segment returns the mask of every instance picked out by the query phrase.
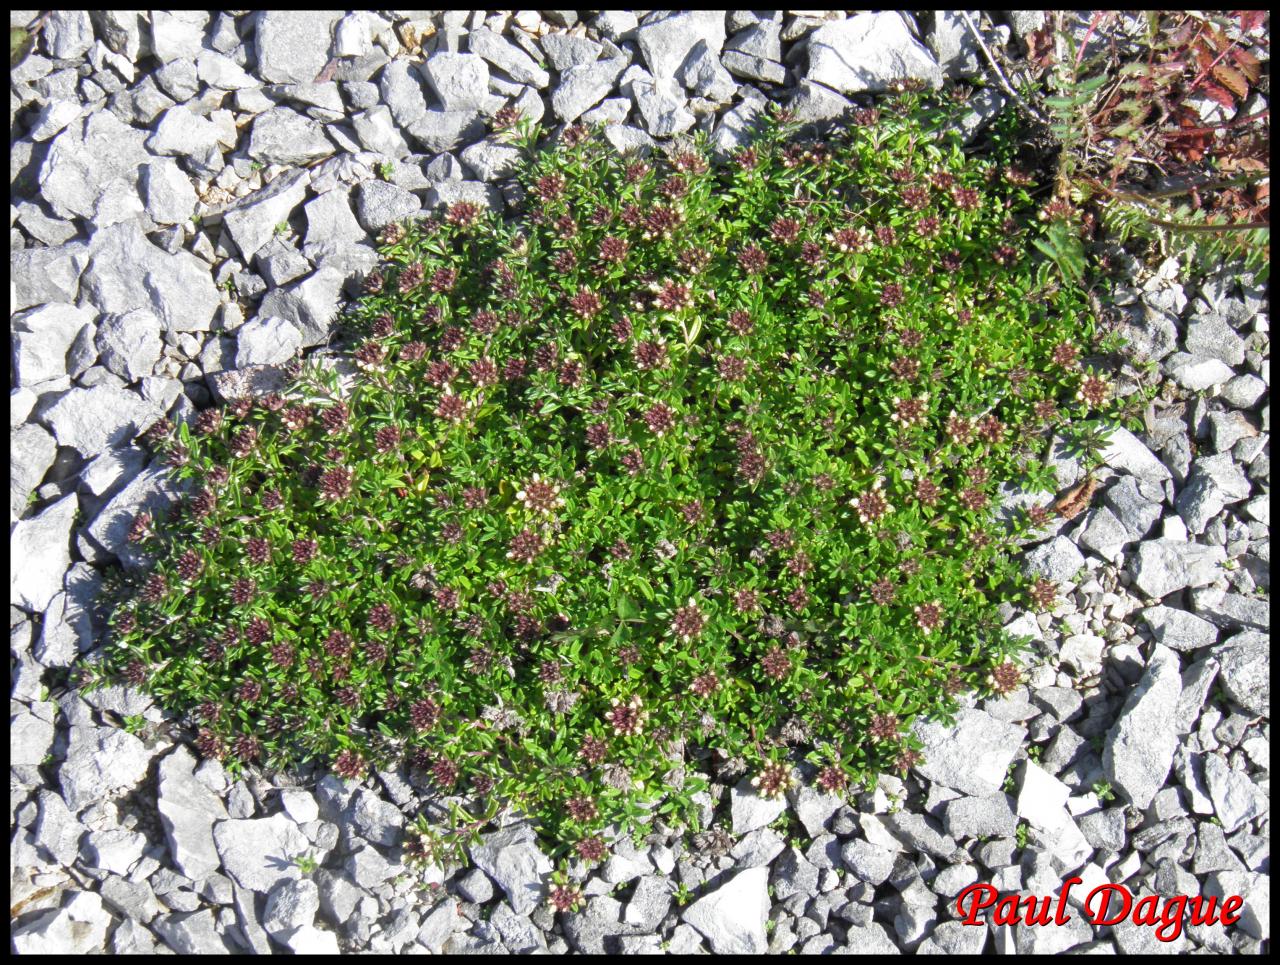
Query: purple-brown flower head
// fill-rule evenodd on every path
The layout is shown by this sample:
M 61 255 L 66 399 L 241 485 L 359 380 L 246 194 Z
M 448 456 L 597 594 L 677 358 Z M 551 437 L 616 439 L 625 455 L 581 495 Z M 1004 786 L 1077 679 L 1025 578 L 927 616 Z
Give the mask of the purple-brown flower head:
M 715 673 L 709 671 L 694 678 L 690 685 L 690 691 L 700 697 L 707 697 L 716 692 L 720 688 L 720 683 L 719 679 Z
M 791 659 L 783 649 L 775 645 L 768 650 L 760 660 L 761 670 L 769 677 L 774 680 L 782 680 L 792 671 Z
M 894 396 L 892 400 L 894 411 L 889 418 L 904 428 L 923 424 L 927 417 L 928 411 L 927 405 L 930 393 L 925 393 L 915 398 L 901 398 Z
M 942 608 L 940 602 L 935 601 L 918 605 L 913 608 L 918 626 L 924 634 L 928 634 L 941 625 L 942 619 Z
M 894 509 L 885 497 L 882 491 L 882 481 L 877 479 L 871 488 L 851 501 L 850 505 L 854 507 L 861 523 L 866 524 L 877 522 Z
M 1096 375 L 1090 374 L 1084 377 L 1076 394 L 1076 399 L 1094 407 L 1098 407 L 1104 404 L 1110 396 L 1110 385 L 1106 380 Z
M 339 466 L 324 471 L 319 478 L 318 487 L 321 499 L 336 501 L 347 498 L 352 493 L 353 471 L 347 468 Z
M 590 289 L 584 287 L 579 289 L 569 300 L 570 308 L 583 319 L 592 319 L 601 311 L 602 305 L 600 297 Z
M 338 775 L 347 779 L 359 779 L 364 775 L 367 765 L 364 757 L 354 750 L 348 749 L 339 753 L 334 763 L 333 768 Z
M 706 620 L 704 615 L 693 598 L 689 598 L 688 603 L 684 606 L 677 608 L 673 616 L 671 628 L 673 634 L 682 641 L 687 642 L 699 636 L 705 627 Z
M 658 436 L 663 436 L 675 426 L 675 412 L 663 402 L 659 401 L 652 404 L 643 414 L 643 420 L 651 432 Z
M 668 354 L 667 345 L 663 339 L 638 342 L 633 351 L 633 357 L 638 368 L 643 371 L 665 367 L 668 360 Z
M 550 515 L 565 505 L 565 501 L 560 494 L 563 488 L 561 483 L 548 479 L 543 479 L 539 473 L 535 473 L 516 494 L 516 500 L 523 504 L 527 511 Z
M 768 258 L 766 253 L 755 244 L 747 244 L 738 255 L 738 262 L 741 268 L 749 275 L 757 275 L 763 272 L 768 264 Z
M 566 811 L 572 819 L 581 823 L 587 823 L 596 819 L 599 815 L 598 807 L 594 799 L 586 796 L 576 796 L 568 800 L 565 804 Z
M 442 709 L 438 703 L 430 697 L 425 697 L 411 703 L 409 710 L 410 722 L 416 731 L 423 732 L 432 728 L 440 718 Z
M 1057 586 L 1052 581 L 1042 578 L 1038 578 L 1031 587 L 1030 594 L 1032 602 L 1039 610 L 1051 610 L 1058 600 Z
M 769 798 L 782 798 L 789 789 L 795 786 L 795 780 L 790 766 L 784 763 L 768 762 L 758 774 L 751 779 L 752 786 L 756 787 L 762 797 Z
M 649 716 L 648 711 L 643 709 L 643 702 L 639 696 L 632 696 L 625 704 L 617 698 L 612 698 L 612 709 L 604 714 L 604 718 L 611 725 L 616 736 L 635 736 L 641 732 Z
M 545 548 L 545 542 L 541 536 L 531 529 L 526 528 L 511 538 L 506 558 L 531 565 Z

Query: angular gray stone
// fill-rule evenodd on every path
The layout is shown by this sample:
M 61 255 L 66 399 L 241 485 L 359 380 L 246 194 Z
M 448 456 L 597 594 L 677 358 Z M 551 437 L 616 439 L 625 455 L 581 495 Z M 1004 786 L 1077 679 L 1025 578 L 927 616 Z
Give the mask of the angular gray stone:
M 296 326 L 290 321 L 276 317 L 256 317 L 240 327 L 236 334 L 237 345 L 236 366 L 240 368 L 250 365 L 273 365 L 286 362 L 299 352 L 302 346 L 302 337 Z
M 214 909 L 207 908 L 203 910 L 165 915 L 155 918 L 150 926 L 160 939 L 173 951 L 183 955 L 226 954 L 237 950 L 235 945 L 218 930 Z
M 41 913 L 37 917 L 14 929 L 10 936 L 14 949 L 20 954 L 49 954 L 74 955 L 101 954 L 112 919 L 109 913 L 103 908 L 100 896 L 93 892 L 73 891 L 69 900 L 64 897 L 62 906 Z
M 1176 350 L 1178 339 L 1177 318 L 1144 303 L 1134 306 L 1126 317 L 1119 324 L 1118 331 L 1127 340 L 1126 351 L 1131 352 L 1138 361 L 1160 361 Z
M 737 837 L 767 826 L 784 813 L 787 807 L 786 797 L 771 798 L 760 795 L 752 785 L 750 777 L 744 777 L 731 789 L 731 809 L 732 833 Z
M 469 31 L 467 39 L 471 54 L 478 55 L 519 83 L 532 85 L 538 88 L 547 87 L 551 81 L 547 71 L 538 66 L 529 55 L 494 32 L 483 27 Z
M 977 797 L 965 796 L 947 802 L 944 806 L 944 826 L 947 833 L 957 838 L 972 837 L 1008 837 L 1015 833 L 1017 821 L 1009 796 L 1001 792 L 989 796 Z
M 486 139 L 463 149 L 459 156 L 462 161 L 475 175 L 480 181 L 489 181 L 510 176 L 514 173 L 521 159 L 520 149 Z
M 507 902 L 499 902 L 490 916 L 489 921 L 501 937 L 503 947 L 513 954 L 524 954 L 547 951 L 547 941 L 542 931 L 526 916 L 516 914 Z
M 68 353 L 81 332 L 94 321 L 94 313 L 90 310 L 60 303 L 52 303 L 35 308 L 14 317 L 11 326 L 12 339 L 11 348 L 15 386 L 30 385 L 67 375 Z
M 705 41 L 700 40 L 677 73 L 677 78 L 684 87 L 693 94 L 720 103 L 727 101 L 735 94 L 738 86 L 730 74 L 721 63 L 720 59 L 707 48 Z
M 94 216 L 100 198 L 111 189 L 120 188 L 136 192 L 139 167 L 151 159 L 144 146 L 148 135 L 124 123 L 109 111 L 93 111 L 81 122 L 72 123 L 53 140 L 40 170 L 40 194 L 58 217 L 69 219 L 76 217 L 90 218 Z
M 808 895 L 818 892 L 819 869 L 805 858 L 802 852 L 794 847 L 789 847 L 773 865 L 771 875 L 772 895 L 775 901 L 784 901 L 798 894 Z
M 324 242 L 341 243 L 361 243 L 367 240 L 366 232 L 353 214 L 349 198 L 350 188 L 336 188 L 307 203 L 304 209 L 307 220 L 307 231 L 304 243 L 309 245 Z
M 123 222 L 94 231 L 89 246 L 91 260 L 81 279 L 82 296 L 103 314 L 122 314 L 138 309 L 151 309 L 169 331 L 208 331 L 221 302 L 207 265 L 190 252 L 167 253 L 147 239 L 138 222 Z
M 1225 318 L 1219 315 L 1198 315 L 1192 315 L 1188 323 L 1185 341 L 1186 350 L 1193 355 L 1218 359 L 1230 366 L 1239 366 L 1244 363 L 1246 350 L 1244 339 L 1236 332 Z
M 78 242 L 53 247 L 24 249 L 11 254 L 11 311 L 15 312 L 49 303 L 71 303 L 77 301 L 82 273 L 90 261 L 87 245 Z
M 1066 536 L 1057 536 L 1051 540 L 1039 545 L 1028 551 L 1025 557 L 1025 566 L 1028 572 L 1042 577 L 1058 584 L 1070 583 L 1085 564 L 1084 557 L 1076 546 Z
M 194 776 L 196 761 L 185 746 L 180 745 L 161 760 L 158 768 L 157 807 L 174 864 L 183 874 L 195 880 L 202 880 L 220 867 L 221 863 L 213 838 L 213 824 L 227 818 L 227 811 L 220 798 Z
M 211 151 L 221 153 L 221 129 L 209 119 L 196 113 L 186 105 L 178 105 L 164 112 L 156 126 L 155 133 L 147 140 L 147 148 L 152 154 L 168 156 L 180 156 L 192 158 L 202 158 Z
M 1212 645 L 1218 641 L 1218 630 L 1212 623 L 1184 610 L 1162 605 L 1145 609 L 1140 616 L 1150 628 L 1157 642 L 1176 651 L 1189 651 Z
M 82 109 L 78 102 L 66 100 L 52 100 L 42 107 L 35 123 L 27 134 L 30 139 L 37 142 L 48 140 L 82 117 Z
M 773 828 L 763 827 L 747 834 L 730 850 L 730 855 L 739 867 L 752 867 L 768 865 L 782 852 L 785 846 L 781 835 Z
M 258 60 L 257 73 L 267 82 L 304 84 L 313 82 L 328 62 L 331 54 L 334 29 L 344 14 L 340 11 L 271 10 L 256 12 L 254 42 Z
M 439 954 L 445 942 L 455 931 L 464 926 L 466 920 L 458 914 L 456 901 L 450 897 L 445 897 L 425 916 L 416 940 L 434 954 Z
M 52 504 L 40 513 L 21 520 L 11 529 L 10 544 L 11 559 L 22 561 L 22 565 L 11 567 L 10 602 L 34 612 L 44 612 L 62 588 L 64 576 L 71 564 L 70 553 L 71 530 L 78 508 L 78 500 L 73 493 Z
M 1236 634 L 1212 651 L 1219 664 L 1219 678 L 1222 688 L 1230 699 L 1253 715 L 1269 718 L 1269 634 L 1254 630 L 1246 630 Z
M 1209 521 L 1228 505 L 1249 497 L 1251 490 L 1248 478 L 1233 461 L 1229 454 L 1221 454 L 1198 458 L 1193 462 L 1191 474 L 1175 501 L 1175 508 L 1191 533 L 1202 534 Z
M 1145 444 L 1130 432 L 1122 427 L 1112 427 L 1112 433 L 1106 446 L 1102 451 L 1101 456 L 1105 464 L 1115 469 L 1124 471 L 1136 477 L 1141 481 L 1161 483 L 1171 478 L 1170 472 Z
M 765 952 L 768 944 L 765 926 L 769 913 L 770 900 L 767 893 L 768 871 L 767 867 L 757 867 L 738 872 L 715 889 L 688 906 L 681 916 L 683 921 L 692 926 L 706 938 L 715 954 L 750 954 Z
M 1235 373 L 1227 364 L 1218 359 L 1194 355 L 1184 352 L 1177 352 L 1165 359 L 1162 364 L 1166 373 L 1176 382 L 1185 389 L 1195 392 L 1207 390 L 1223 384 L 1230 380 Z
M 585 907 L 562 921 L 565 936 L 572 947 L 578 951 L 598 955 L 606 953 L 605 941 L 612 936 L 635 934 L 636 926 L 624 924 L 621 919 L 623 908 L 620 902 L 608 895 L 598 895 L 589 899 Z
M 950 727 L 918 718 L 912 728 L 923 743 L 923 761 L 917 768 L 918 773 L 926 779 L 971 795 L 991 796 L 1001 789 L 1008 768 L 1026 733 L 1026 729 L 1018 725 L 999 721 L 983 711 L 975 709 L 964 709 L 957 713 L 954 726 Z
M 500 212 L 502 207 L 502 195 L 496 186 L 481 181 L 448 181 L 436 183 L 426 192 L 422 207 L 429 210 L 463 201 L 478 205 L 482 209 Z M 619 128 L 610 128 L 606 130 L 616 130 Z
M 370 151 L 385 155 L 393 159 L 401 159 L 410 154 L 411 150 L 400 131 L 396 126 L 391 111 L 387 106 L 380 104 L 352 117 L 352 124 L 362 147 Z
M 284 941 L 284 935 L 301 927 L 313 925 L 320 906 L 319 889 L 315 882 L 307 878 L 282 881 L 272 888 L 267 898 L 262 924 L 266 931 L 277 940 Z
M 117 875 L 111 875 L 102 881 L 99 892 L 105 904 L 137 923 L 146 924 L 163 911 L 163 906 L 158 902 L 150 885 L 145 881 L 135 882 Z
M 378 232 L 390 224 L 410 218 L 421 211 L 422 203 L 415 195 L 390 183 L 379 181 L 365 181 L 356 188 L 356 216 L 360 225 L 368 232 Z
M 1105 507 L 1096 507 L 1088 512 L 1078 536 L 1079 545 L 1100 558 L 1113 563 L 1119 560 L 1126 545 L 1134 540 L 1128 528 L 1124 526 L 1111 510 Z
M 1233 770 L 1222 757 L 1216 754 L 1207 754 L 1204 763 L 1204 777 L 1215 814 L 1221 822 L 1222 830 L 1229 835 L 1250 821 L 1266 815 L 1269 809 L 1269 801 L 1267 793 L 1250 779 L 1248 775 L 1238 770 Z
M 1110 783 L 1135 807 L 1145 808 L 1163 785 L 1171 767 L 1178 740 L 1176 732 L 1176 711 L 1182 685 L 1178 659 L 1174 651 L 1156 644 L 1143 675 L 1128 697 L 1115 723 L 1106 735 L 1102 756 L 1103 769 Z
M 842 805 L 843 801 L 840 795 L 823 792 L 812 785 L 802 783 L 796 788 L 788 792 L 788 798 L 798 818 L 810 836 L 814 836 L 826 830 L 826 823 Z
M 77 60 L 88 52 L 94 43 L 93 27 L 89 14 L 84 11 L 73 11 L 57 10 L 50 13 L 44 23 L 41 35 L 42 43 L 49 56 L 57 60 Z
M 223 221 L 226 232 L 239 250 L 244 261 L 248 263 L 261 248 L 275 236 L 276 227 L 289 219 L 295 209 L 304 201 L 311 174 L 307 169 L 282 174 L 260 189 L 234 202 L 224 210 Z
M 932 28 L 926 34 L 926 41 L 937 60 L 946 77 L 953 79 L 976 76 L 981 73 L 983 63 L 978 45 L 972 33 L 964 22 L 959 11 L 939 11 L 934 12 Z M 979 15 L 978 11 L 969 11 L 969 15 L 976 28 Z M 1005 39 L 1009 36 L 1005 27 Z
M 1103 494 L 1103 502 L 1124 526 L 1133 539 L 1139 539 L 1147 535 L 1161 515 L 1161 507 L 1158 501 L 1151 500 L 1139 491 L 1138 484 L 1134 477 L 1125 476 L 1108 487 Z
M 489 92 L 489 71 L 484 59 L 476 54 L 436 52 L 420 68 L 445 111 L 463 111 L 482 110 L 490 105 L 492 96 Z
M 20 767 L 34 767 L 40 765 L 51 748 L 55 733 L 53 724 L 32 714 L 24 712 L 10 716 L 10 754 L 11 766 Z
M 80 852 L 88 867 L 109 871 L 124 876 L 142 856 L 147 843 L 146 837 L 139 833 L 118 828 L 99 831 L 90 831 L 80 841 Z
M 177 162 L 170 158 L 157 158 L 142 168 L 141 184 L 147 215 L 158 224 L 170 225 L 183 223 L 190 219 L 195 209 L 198 199 L 189 177 L 182 171 Z
M 126 444 L 157 420 L 163 413 L 134 392 L 105 384 L 86 389 L 73 387 L 46 411 L 44 419 L 60 445 L 74 448 L 87 458 L 94 456 L 110 447 Z
M 558 72 L 563 72 L 570 67 L 594 63 L 599 57 L 603 48 L 599 43 L 584 36 L 566 33 L 549 33 L 540 38 L 540 44 L 552 66 Z
M 134 788 L 145 777 L 153 753 L 135 736 L 125 731 L 108 727 L 76 726 L 70 728 L 66 759 L 58 774 L 63 797 L 71 811 L 77 812 L 95 802 L 103 800 L 119 791 Z
M 1219 571 L 1219 566 L 1226 558 L 1225 548 L 1163 538 L 1140 542 L 1129 561 L 1134 587 L 1153 599 L 1161 599 L 1172 593 L 1190 586 L 1200 586 L 1213 582 Z
M 533 830 L 526 824 L 517 824 L 483 836 L 479 844 L 470 846 L 469 851 L 473 862 L 501 887 L 517 914 L 529 914 L 543 897 L 544 882 L 552 870 L 551 862 L 538 847 Z
M 121 315 L 108 315 L 98 324 L 95 342 L 100 363 L 127 382 L 133 382 L 150 375 L 162 352 L 161 321 L 148 309 L 138 309 Z
M 721 56 L 722 65 L 734 76 L 779 85 L 786 81 L 786 68 L 781 64 L 763 57 L 734 50 L 726 50 Z
M 551 106 L 556 117 L 567 123 L 575 120 L 598 103 L 612 91 L 616 82 L 627 66 L 626 58 L 617 57 L 607 60 L 572 66 L 561 72 L 559 81 L 551 95 Z
M 333 144 L 325 135 L 323 126 L 318 122 L 287 107 L 277 107 L 257 115 L 252 125 L 247 151 L 249 157 L 264 164 L 276 164 L 288 166 L 300 166 L 333 154 L 335 149 Z
M 485 129 L 478 112 L 471 110 L 452 111 L 431 109 L 426 111 L 405 127 L 406 131 L 423 150 L 432 154 L 453 150 L 463 144 L 483 136 Z
M 637 42 L 646 65 L 655 78 L 673 80 L 700 40 L 713 55 L 719 55 L 726 39 L 725 12 L 716 10 L 698 10 L 677 12 L 649 19 L 636 30 Z
M 152 14 L 150 31 L 152 50 L 158 60 L 165 64 L 175 61 L 189 62 L 194 60 L 202 47 L 204 30 L 209 20 L 209 14 L 198 11 L 180 11 L 172 13 L 161 11 Z
M 220 90 L 234 91 L 255 89 L 260 87 L 261 82 L 246 71 L 230 57 L 213 50 L 202 49 L 197 58 L 197 76 L 201 83 Z
M 640 928 L 645 931 L 655 931 L 666 916 L 671 906 L 674 887 L 668 879 L 657 876 L 648 875 L 638 879 L 631 897 L 625 905 L 622 915 L 623 922 Z
M 33 652 L 37 660 L 44 666 L 70 666 L 80 654 L 93 648 L 101 633 L 92 616 L 101 591 L 102 579 L 98 571 L 83 563 L 75 563 L 64 578 L 64 591 L 56 595 L 46 611 L 39 638 Z
M 36 423 L 25 423 L 11 433 L 10 442 L 11 476 L 11 497 L 10 501 L 11 523 L 20 518 L 26 511 L 28 497 L 39 485 L 55 459 L 57 446 L 53 436 Z
M 355 794 L 349 807 L 349 814 L 351 822 L 360 836 L 373 843 L 385 847 L 391 847 L 399 842 L 403 834 L 404 816 L 398 808 L 367 789 L 361 788 Z
M 50 790 L 43 788 L 37 792 L 38 811 L 34 828 L 34 844 L 41 853 L 49 855 L 58 865 L 69 866 L 75 862 L 78 856 L 80 840 L 87 830 L 75 817 L 61 796 Z
M 859 14 L 846 20 L 828 21 L 809 36 L 807 78 L 844 94 L 886 90 L 892 83 L 910 78 L 917 78 L 936 88 L 942 85 L 942 71 L 930 52 L 912 36 L 902 14 L 893 12 Z
M 294 822 L 282 813 L 267 818 L 218 821 L 213 828 L 214 842 L 224 870 L 240 887 L 267 894 L 282 880 L 298 880 L 302 872 L 292 860 L 310 851 L 310 844 Z
M 146 511 L 156 516 L 170 508 L 181 490 L 164 465 L 156 464 L 139 473 L 100 510 L 84 532 L 104 551 L 118 556 L 126 569 L 138 569 L 147 559 L 134 545 L 127 542 L 127 535 L 138 513 Z
M 692 127 L 697 119 L 686 109 L 687 102 L 677 81 L 673 78 L 654 77 L 649 79 L 637 77 L 631 84 L 633 98 L 644 120 L 648 133 L 655 137 L 666 137 L 682 133 Z
M 379 81 L 379 88 L 383 102 L 388 107 L 396 123 L 406 130 L 428 110 L 421 75 L 411 68 L 410 61 L 398 58 L 391 61 L 382 71 Z
M 862 839 L 854 839 L 844 843 L 841 849 L 841 858 L 845 866 L 858 880 L 874 886 L 881 884 L 889 878 L 897 856 L 895 852 Z

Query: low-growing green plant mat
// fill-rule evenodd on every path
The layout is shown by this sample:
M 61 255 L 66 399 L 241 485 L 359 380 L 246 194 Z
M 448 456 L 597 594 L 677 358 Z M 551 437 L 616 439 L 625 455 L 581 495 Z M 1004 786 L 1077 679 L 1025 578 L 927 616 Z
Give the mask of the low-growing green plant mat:
M 514 227 L 461 202 L 441 217 L 391 229 L 358 313 L 355 385 L 342 397 L 336 376 L 309 365 L 293 394 L 241 401 L 149 435 L 193 489 L 168 525 L 141 517 L 132 536 L 161 559 L 116 611 L 108 672 L 121 674 L 197 722 L 199 749 L 233 766 L 320 759 L 348 778 L 405 760 L 441 789 L 528 812 L 559 856 L 603 857 L 608 822 L 633 830 L 649 804 L 675 825 L 706 780 L 691 759 L 694 748 L 711 749 L 721 778 L 751 775 L 761 794 L 782 795 L 801 756 L 816 765 L 819 785 L 834 791 L 919 762 L 908 724 L 918 714 L 947 716 L 962 689 L 1004 690 L 1016 683 L 1015 649 L 994 615 L 1001 600 L 1052 602 L 1053 585 L 1027 586 L 1011 560 L 1012 538 L 1053 514 L 1049 505 L 1009 521 L 994 516 L 1001 483 L 1052 491 L 1052 476 L 1038 457 L 1050 432 L 1110 406 L 1108 383 L 1081 365 L 1094 328 L 1085 293 L 1041 255 L 1030 176 L 1016 169 L 1013 117 L 1001 118 L 986 158 L 967 157 L 950 131 L 955 111 L 909 93 L 868 111 L 830 142 L 793 141 L 789 126 L 771 121 L 751 147 L 718 164 L 695 142 L 663 161 L 621 158 L 579 126 L 524 171 L 528 214 Z

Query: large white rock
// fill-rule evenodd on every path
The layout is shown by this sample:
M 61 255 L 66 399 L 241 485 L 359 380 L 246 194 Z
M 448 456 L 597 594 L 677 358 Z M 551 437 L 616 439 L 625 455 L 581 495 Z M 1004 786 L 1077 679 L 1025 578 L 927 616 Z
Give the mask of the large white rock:
M 888 11 L 877 13 L 863 13 L 848 19 L 828 22 L 810 34 L 808 79 L 845 94 L 886 90 L 894 82 L 912 78 L 923 80 L 933 87 L 941 86 L 943 78 L 941 69 L 929 51 L 913 36 L 901 13 Z
M 1176 720 L 1177 706 L 1182 686 L 1178 657 L 1171 649 L 1156 644 L 1144 673 L 1130 694 L 1116 722 L 1106 736 L 1102 757 L 1103 768 L 1111 784 L 1137 808 L 1144 809 L 1163 785 L 1171 767 L 1177 745 Z
M 20 521 L 12 528 L 10 541 L 11 563 L 11 603 L 35 612 L 43 612 L 63 586 L 64 575 L 71 565 L 70 552 L 71 529 L 78 509 L 78 497 L 73 493 L 51 505 L 39 514 Z
M 767 890 L 769 870 L 766 865 L 741 871 L 718 888 L 692 904 L 683 912 L 682 919 L 705 936 L 716 954 L 757 954 L 765 952 L 768 946 L 765 923 L 769 916 L 770 900 Z

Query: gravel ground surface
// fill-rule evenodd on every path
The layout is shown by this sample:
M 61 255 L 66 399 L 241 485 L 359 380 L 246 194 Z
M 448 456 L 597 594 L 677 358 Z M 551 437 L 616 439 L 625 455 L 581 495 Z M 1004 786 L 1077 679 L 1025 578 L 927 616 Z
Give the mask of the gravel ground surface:
M 117 686 L 84 697 L 65 688 L 66 670 L 99 645 L 103 627 L 93 605 L 105 568 L 131 560 L 123 537 L 134 513 L 168 498 L 162 476 L 130 440 L 164 414 L 176 420 L 243 391 L 267 391 L 288 359 L 325 348 L 335 316 L 376 260 L 372 239 L 387 223 L 463 198 L 501 209 L 512 200 L 511 149 L 487 137 L 486 119 L 507 103 L 546 123 L 601 122 L 618 150 L 652 151 L 695 129 L 731 150 L 768 100 L 788 101 L 802 119 L 825 120 L 904 75 L 941 83 L 979 75 L 982 57 L 959 16 L 782 12 L 530 13 L 57 12 L 47 16 L 35 52 L 11 73 L 11 938 L 17 952 L 735 952 L 1265 952 L 1269 946 L 1269 332 L 1265 291 L 1244 273 L 1185 278 L 1171 259 L 1153 272 L 1135 265 L 1117 295 L 1129 359 L 1114 375 L 1121 392 L 1132 391 L 1145 362 L 1164 383 L 1141 432 L 1115 434 L 1091 509 L 1027 545 L 1026 566 L 1064 587 L 1058 607 L 1040 615 L 1006 609 L 1007 624 L 1037 641 L 1022 688 L 1001 699 L 968 704 L 951 727 L 919 722 L 927 764 L 847 802 L 802 787 L 785 802 L 763 801 L 731 774 L 703 802 L 710 832 L 680 836 L 657 830 L 638 848 L 623 840 L 605 865 L 577 871 L 590 901 L 578 915 L 553 915 L 541 895 L 550 862 L 519 822 L 484 835 L 469 868 L 410 869 L 402 863 L 403 826 L 431 801 L 407 774 L 383 772 L 359 785 L 305 772 L 230 780 L 216 762 L 197 762 L 183 733 L 138 692 Z M 1077 912 L 1064 927 L 959 924 L 954 897 L 975 881 L 1023 895 L 1055 894 L 1071 874 L 1081 878 L 1073 902 L 1098 883 L 1121 882 L 1137 895 L 1241 895 L 1244 913 L 1234 927 L 1191 925 L 1167 945 L 1142 925 L 1090 926 Z M 1039 14 L 981 23 L 990 47 L 1014 50 Z M 973 130 L 1003 106 L 998 93 L 973 97 Z M 1052 456 L 1062 487 L 1080 479 L 1081 467 L 1057 449 Z

